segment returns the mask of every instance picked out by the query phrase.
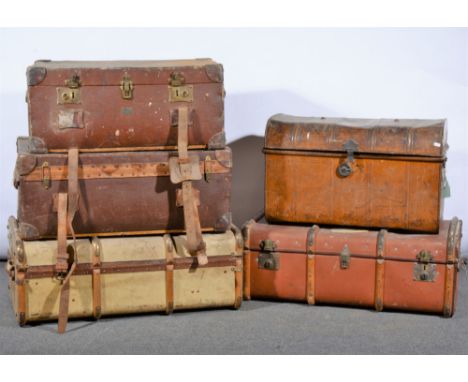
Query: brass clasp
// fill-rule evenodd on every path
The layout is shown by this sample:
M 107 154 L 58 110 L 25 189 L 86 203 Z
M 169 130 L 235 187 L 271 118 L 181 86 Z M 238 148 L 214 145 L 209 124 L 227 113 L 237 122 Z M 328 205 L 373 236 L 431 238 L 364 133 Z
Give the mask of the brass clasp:
M 133 98 L 133 94 L 134 84 L 126 72 L 120 83 L 120 87 L 123 99 L 131 99 Z
M 50 188 L 51 180 L 51 171 L 48 162 L 43 162 L 41 169 L 42 184 L 43 186 L 46 190 Z

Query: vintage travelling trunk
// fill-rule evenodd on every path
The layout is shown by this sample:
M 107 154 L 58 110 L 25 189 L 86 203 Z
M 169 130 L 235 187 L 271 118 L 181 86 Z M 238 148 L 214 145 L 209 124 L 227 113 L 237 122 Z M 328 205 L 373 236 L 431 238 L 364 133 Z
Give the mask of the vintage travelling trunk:
M 15 184 L 18 189 L 18 216 L 20 237 L 25 240 L 35 240 L 41 238 L 55 238 L 57 234 L 57 195 L 70 189 L 72 174 L 75 179 L 78 203 L 73 222 L 74 233 L 80 236 L 162 233 L 167 232 L 179 232 L 185 229 L 183 203 L 180 186 L 172 182 L 169 161 L 177 162 L 179 155 L 177 151 L 157 151 L 94 153 L 65 154 L 57 153 L 34 154 L 28 151 L 28 139 L 18 139 L 18 155 L 15 173 Z M 195 201 L 198 207 L 199 222 L 202 230 L 222 232 L 230 228 L 231 220 L 230 204 L 231 186 L 231 152 L 229 148 L 219 150 L 191 150 L 191 159 L 195 158 L 199 177 L 192 182 Z
M 35 138 L 36 146 L 46 145 L 52 152 L 77 147 L 83 150 L 140 149 L 173 149 L 177 144 L 177 131 L 174 125 L 174 112 L 181 104 L 190 108 L 191 116 L 188 144 L 190 148 L 200 149 L 205 148 L 214 149 L 223 148 L 225 144 L 224 131 L 224 94 L 222 65 L 210 59 L 158 61 L 37 61 L 27 69 L 29 120 L 29 135 Z
M 304 301 L 310 304 L 332 304 L 374 308 L 378 311 L 387 310 L 406 310 L 442 314 L 449 317 L 454 313 L 457 291 L 457 276 L 460 262 L 461 221 L 455 218 L 450 221 L 442 221 L 439 235 L 390 233 L 385 230 L 375 231 L 336 229 L 327 229 L 316 226 L 310 227 L 260 224 L 252 220 L 244 226 L 244 299 L 256 298 Z
M 69 282 L 68 308 L 65 313 L 64 331 L 68 317 L 91 317 L 160 311 L 169 313 L 173 310 L 226 307 L 239 307 L 242 299 L 242 235 L 234 226 L 231 232 L 204 235 L 209 261 L 205 266 L 198 265 L 196 259 L 187 254 L 185 235 L 173 236 L 168 235 L 115 238 L 78 239 L 76 243 L 77 264 Z M 9 256 L 7 266 L 12 303 L 19 325 L 34 321 L 57 320 L 63 292 L 63 282 L 56 271 L 57 251 L 57 240 L 23 241 L 19 237 L 16 219 L 11 217 L 9 221 Z M 73 241 L 68 241 L 69 253 L 73 256 Z
M 437 234 L 443 206 L 443 191 L 447 191 L 444 170 L 446 146 L 445 120 L 413 120 L 317 118 L 296 117 L 279 114 L 270 118 L 267 124 L 265 141 L 266 175 L 265 213 L 267 221 L 377 228 L 389 228 Z

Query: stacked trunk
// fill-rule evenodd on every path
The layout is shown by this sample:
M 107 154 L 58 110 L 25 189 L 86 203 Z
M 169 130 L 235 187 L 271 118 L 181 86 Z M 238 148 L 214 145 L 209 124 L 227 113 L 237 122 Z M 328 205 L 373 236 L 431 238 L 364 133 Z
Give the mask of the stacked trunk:
M 10 275 L 13 303 L 20 324 L 35 320 L 59 318 L 59 331 L 64 332 L 68 317 L 139 312 L 240 305 L 242 261 L 239 257 L 242 239 L 231 222 L 230 203 L 232 158 L 230 150 L 225 145 L 223 67 L 210 59 L 172 61 L 68 62 L 39 61 L 27 69 L 30 136 L 18 138 L 18 156 L 13 183 L 18 190 L 18 216 L 9 220 L 10 245 L 8 271 Z
M 246 224 L 244 231 L 244 298 L 270 298 L 305 301 L 310 304 L 321 303 L 373 307 L 377 310 L 390 309 L 422 311 L 452 316 L 455 308 L 457 277 L 460 260 L 461 221 L 455 218 L 450 221 L 442 221 L 444 194 L 448 193 L 445 177 L 446 133 L 444 120 L 377 120 L 309 118 L 275 115 L 267 123 L 264 151 L 266 159 L 265 217 L 269 225 L 252 221 Z

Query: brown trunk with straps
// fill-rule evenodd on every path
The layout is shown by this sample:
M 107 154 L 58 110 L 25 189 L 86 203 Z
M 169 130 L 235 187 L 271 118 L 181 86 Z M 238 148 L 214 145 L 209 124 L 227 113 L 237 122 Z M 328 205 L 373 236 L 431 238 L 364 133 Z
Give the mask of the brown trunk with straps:
M 91 236 L 154 234 L 183 232 L 185 229 L 184 216 L 188 211 L 174 206 L 184 204 L 183 196 L 188 192 L 181 193 L 179 186 L 171 181 L 170 166 L 172 160 L 176 171 L 179 167 L 177 151 L 140 152 L 114 153 L 80 153 L 77 176 L 80 196 L 73 226 L 76 237 Z M 64 192 L 68 189 L 69 157 L 63 154 L 33 154 L 23 150 L 24 146 L 19 142 L 19 151 L 15 175 L 15 183 L 18 188 L 18 217 L 21 237 L 26 240 L 35 240 L 39 238 L 55 238 L 57 234 L 57 194 Z M 225 232 L 231 224 L 230 204 L 232 160 L 230 148 L 219 150 L 190 151 L 189 157 L 198 162 L 200 179 L 190 181 L 197 191 L 193 192 L 195 201 L 200 203 L 199 215 L 202 232 Z M 198 211 L 193 208 L 193 215 Z
M 377 310 L 405 310 L 436 313 L 449 317 L 453 315 L 456 299 L 457 275 L 460 261 L 461 221 L 455 218 L 450 221 L 442 221 L 439 235 L 389 233 L 385 230 L 375 231 L 336 229 L 262 224 L 251 220 L 244 228 L 245 249 L 244 254 L 244 299 L 259 298 L 305 301 L 310 304 L 331 304 L 373 307 Z

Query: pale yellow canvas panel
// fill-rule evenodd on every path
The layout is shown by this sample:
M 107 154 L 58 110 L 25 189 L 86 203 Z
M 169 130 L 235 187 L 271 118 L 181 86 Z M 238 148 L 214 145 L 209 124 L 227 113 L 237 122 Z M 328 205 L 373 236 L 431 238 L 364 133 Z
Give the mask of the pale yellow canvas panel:
M 30 321 L 54 319 L 58 318 L 59 300 L 61 286 L 59 281 L 52 277 L 41 278 L 26 280 L 26 320 Z M 92 316 L 93 313 L 91 279 L 91 275 L 81 275 L 77 276 L 73 276 L 70 281 L 69 317 L 83 317 Z
M 164 260 L 166 257 L 166 248 L 163 236 L 143 236 L 139 237 L 106 238 L 99 239 L 101 244 L 101 262 L 107 262 L 130 261 L 153 260 Z
M 151 272 L 106 274 L 102 275 L 101 288 L 102 310 L 102 315 L 111 314 L 116 314 L 161 311 L 166 310 L 165 271 L 153 271 Z
M 24 241 L 24 250 L 26 262 L 28 266 L 54 265 L 56 262 L 57 244 L 56 240 L 42 240 L 40 241 Z M 91 263 L 91 242 L 87 239 L 80 239 L 75 243 L 77 244 L 78 260 L 79 263 Z M 72 245 L 74 241 L 69 240 L 67 245 Z
M 213 256 L 223 256 L 234 255 L 236 251 L 236 240 L 234 234 L 230 231 L 226 231 L 228 232 L 217 234 L 204 234 L 203 239 L 206 244 L 206 252 L 208 257 Z M 175 244 L 177 253 L 176 257 L 191 257 L 186 248 L 186 235 L 178 235 L 173 237 Z
M 188 269 L 182 269 L 174 271 L 174 309 L 185 309 L 224 306 L 233 306 L 235 302 L 235 275 L 233 266 L 206 268 Z

